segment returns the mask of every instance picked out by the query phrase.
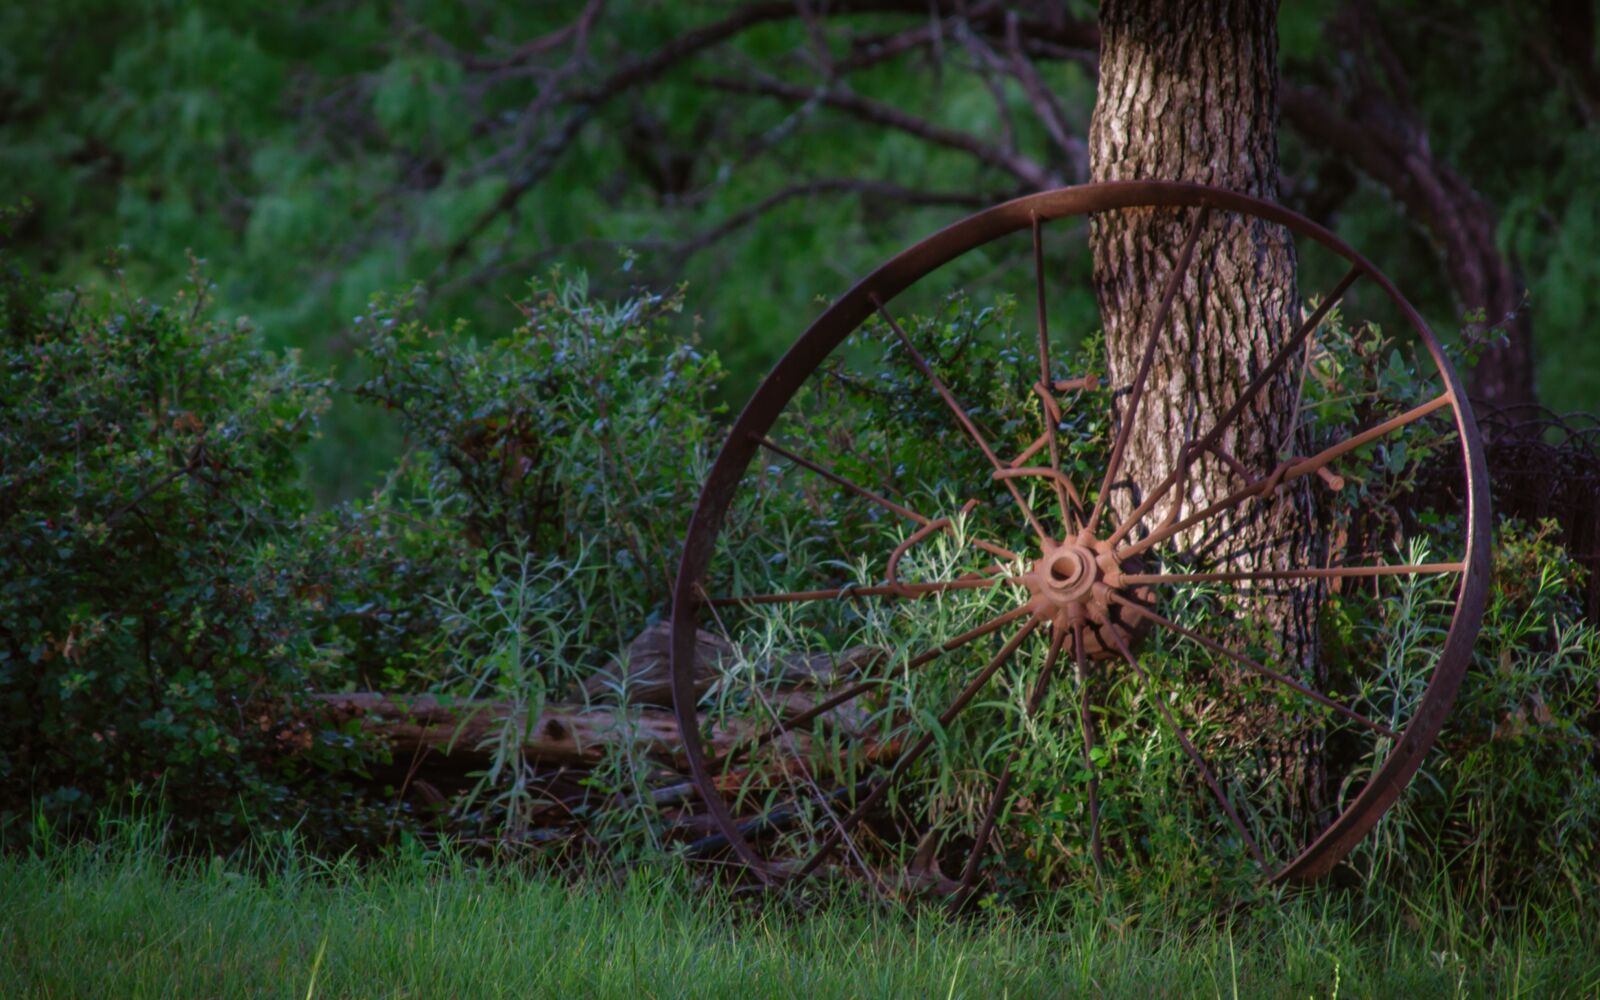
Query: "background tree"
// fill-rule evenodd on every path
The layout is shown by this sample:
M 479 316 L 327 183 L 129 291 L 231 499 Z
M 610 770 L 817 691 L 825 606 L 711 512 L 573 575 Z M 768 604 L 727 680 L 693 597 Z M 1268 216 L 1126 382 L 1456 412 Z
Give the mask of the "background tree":
M 815 309 L 814 301 L 908 241 L 984 202 L 1089 176 L 1088 126 L 1100 63 L 1095 7 L 1087 3 L 876 0 L 721 2 L 559 2 L 514 8 L 324 6 L 259 10 L 210 0 L 64 0 L 41 9 L 0 10 L 0 157 L 14 197 L 31 196 L 37 211 L 22 240 L 34 262 L 52 276 L 89 282 L 104 247 L 126 242 L 129 277 L 149 287 L 178 286 L 187 247 L 210 260 L 223 308 L 252 314 L 281 341 L 345 363 L 354 340 L 343 331 L 375 290 L 425 278 L 430 313 L 503 325 L 525 276 L 559 259 L 589 267 L 600 286 L 685 280 L 733 374 L 729 394 L 741 396 Z M 1587 335 L 1587 318 L 1600 303 L 1600 183 L 1593 4 L 1526 5 L 1345 0 L 1288 7 L 1279 18 L 1284 126 L 1280 198 L 1380 258 L 1438 329 L 1491 335 L 1475 386 L 1501 402 L 1539 396 L 1560 409 L 1600 399 L 1600 343 Z M 388 433 L 336 404 L 318 480 L 325 496 L 357 489 Z M 1065 286 L 1052 299 L 1090 324 L 1094 302 Z M 627 275 L 618 270 L 618 247 L 636 252 Z

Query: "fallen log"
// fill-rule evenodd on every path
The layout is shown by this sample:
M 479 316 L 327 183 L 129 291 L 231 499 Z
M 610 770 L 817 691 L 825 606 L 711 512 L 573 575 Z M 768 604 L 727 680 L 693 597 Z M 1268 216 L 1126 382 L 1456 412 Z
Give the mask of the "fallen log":
M 366 778 L 377 787 L 397 789 L 400 796 L 435 815 L 444 816 L 461 795 L 467 795 L 498 762 L 504 763 L 509 744 L 530 768 L 529 787 L 539 804 L 532 819 L 568 828 L 577 824 L 585 803 L 592 807 L 596 790 L 587 776 L 619 751 L 648 762 L 653 787 L 642 795 L 672 822 L 670 836 L 697 839 L 715 832 L 706 817 L 695 817 L 697 793 L 687 781 L 688 765 L 677 720 L 669 710 L 648 706 L 547 704 L 534 718 L 525 706 L 500 701 L 457 699 L 435 695 L 394 695 L 377 692 L 314 695 L 336 726 L 354 722 L 389 748 L 390 762 L 373 767 Z M 847 704 L 832 710 L 803 729 L 766 742 L 742 767 L 717 774 L 717 783 L 728 791 L 777 783 L 810 782 L 813 745 L 810 726 L 838 727 L 858 737 L 866 730 L 867 712 Z M 743 718 L 713 729 L 704 747 L 711 760 L 724 760 L 736 746 L 749 749 L 759 735 L 771 733 L 771 714 L 789 718 L 813 708 L 822 693 L 788 688 L 766 695 L 763 722 Z M 869 741 L 862 749 L 870 760 L 895 755 L 897 743 L 881 746 Z M 612 807 L 621 807 L 622 792 L 611 793 Z
M 621 708 L 549 705 L 531 722 L 517 706 L 503 702 L 443 699 L 432 695 L 388 695 L 377 692 L 316 695 L 338 721 L 357 719 L 366 731 L 383 739 L 397 758 L 436 752 L 468 765 L 490 759 L 493 747 L 510 738 L 530 763 L 587 768 L 600 764 L 609 748 L 628 743 L 634 750 L 669 763 L 682 761 L 682 739 L 676 719 L 669 710 L 645 707 Z M 713 732 L 710 750 L 720 753 L 741 737 L 741 727 Z
M 389 695 L 377 691 L 315 695 L 338 723 L 357 719 L 364 730 L 386 741 L 396 759 L 437 752 L 465 765 L 489 761 L 495 748 L 509 738 L 518 745 L 525 760 L 536 764 L 590 768 L 601 762 L 610 748 L 626 745 L 634 751 L 681 769 L 686 766 L 681 735 L 675 715 L 670 710 L 648 706 L 579 706 L 548 703 L 536 719 L 528 720 L 519 706 L 506 702 L 442 698 L 435 695 Z M 704 748 L 711 759 L 720 759 L 731 748 L 769 729 L 771 721 L 742 720 L 714 728 Z M 816 693 L 791 689 L 772 693 L 767 708 L 785 718 L 801 714 L 816 704 Z M 867 713 L 847 704 L 825 714 L 820 721 L 857 736 L 867 727 Z M 783 737 L 802 756 L 811 743 L 808 729 Z

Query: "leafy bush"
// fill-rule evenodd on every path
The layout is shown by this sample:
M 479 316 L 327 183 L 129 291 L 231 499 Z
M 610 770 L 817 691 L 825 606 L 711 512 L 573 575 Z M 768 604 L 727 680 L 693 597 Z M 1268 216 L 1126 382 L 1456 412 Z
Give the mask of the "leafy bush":
M 327 399 L 326 385 L 301 370 L 293 357 L 257 352 L 248 323 L 223 324 L 207 316 L 207 288 L 198 277 L 169 305 L 152 303 L 121 290 L 99 305 L 70 294 L 47 294 L 11 268 L 0 286 L 0 399 L 5 400 L 0 425 L 0 823 L 15 823 L 36 806 L 51 822 L 75 822 L 119 795 L 159 791 L 177 827 L 223 840 L 242 838 L 246 826 L 285 827 L 309 817 L 317 835 L 347 841 L 368 818 L 347 805 L 332 774 L 360 765 L 359 747 L 349 735 L 323 728 L 306 702 L 308 691 L 338 687 L 347 675 L 339 650 L 318 638 L 317 612 L 329 599 L 330 575 L 319 554 L 330 529 L 309 507 L 298 458 Z
M 347 568 L 337 626 L 363 686 L 493 701 L 504 708 L 504 726 L 481 747 L 491 761 L 451 814 L 457 829 L 515 836 L 526 830 L 530 813 L 547 804 L 520 752 L 523 727 L 549 700 L 582 698 L 581 683 L 624 659 L 627 644 L 666 609 L 684 527 L 707 466 L 719 409 L 711 400 L 722 371 L 715 357 L 703 356 L 675 323 L 682 296 L 641 293 L 617 303 L 591 298 L 585 276 L 557 274 L 530 286 L 521 325 L 499 339 L 475 340 L 464 329 L 436 330 L 417 320 L 413 295 L 378 299 L 356 323 L 371 376 L 353 390 L 359 398 L 395 416 L 409 447 L 389 481 L 370 501 L 339 512 L 346 525 L 333 560 Z M 623 774 L 637 771 L 622 738 L 601 772 Z M 608 814 L 593 817 L 598 825 L 619 829 Z M 615 847 L 626 835 L 605 837 Z
M 444 557 L 468 568 L 444 589 L 402 583 L 391 597 L 416 612 L 418 591 L 439 598 L 469 590 L 489 596 L 503 569 L 501 556 L 577 563 L 580 556 L 600 573 L 594 589 L 566 588 L 563 600 L 603 601 L 603 609 L 569 648 L 528 650 L 544 660 L 546 682 L 558 687 L 556 661 L 577 659 L 595 667 L 617 652 L 665 605 L 676 568 L 678 546 L 707 462 L 716 408 L 711 402 L 721 366 L 676 334 L 667 321 L 682 310 L 682 297 L 642 294 L 614 304 L 591 300 L 584 275 L 533 283 L 522 309 L 526 322 L 504 338 L 478 343 L 459 329 L 436 331 L 414 318 L 411 298 L 381 300 L 357 323 L 367 336 L 362 352 L 375 370 L 355 394 L 396 414 L 408 438 L 410 472 L 361 515 L 378 521 L 399 519 L 416 527 L 397 541 L 397 558 L 410 567 L 437 566 Z M 411 680 L 434 684 L 455 667 L 434 662 Z M 437 616 L 417 623 L 406 642 L 425 641 L 441 624 Z M 460 646 L 446 645 L 452 659 L 464 654 Z
M 384 752 L 322 722 L 312 695 L 354 687 L 494 697 L 533 710 L 609 663 L 664 605 L 683 524 L 697 491 L 716 409 L 708 400 L 721 369 L 667 330 L 680 298 L 644 295 L 616 305 L 590 301 L 582 276 L 534 286 L 519 329 L 489 344 L 426 328 L 409 317 L 407 299 L 382 300 L 360 321 L 374 373 L 355 393 L 398 415 L 413 448 L 369 501 L 317 513 L 303 487 L 304 454 L 330 390 L 287 358 L 257 351 L 251 326 L 212 320 L 199 275 L 170 306 L 118 292 L 99 305 L 44 290 L 13 269 L 5 282 L 0 484 L 0 807 L 11 824 L 36 805 L 52 823 L 79 821 L 119 795 L 156 793 L 180 830 L 220 842 L 293 825 L 323 844 L 378 841 L 398 819 L 390 794 L 366 800 L 344 786 Z M 482 782 L 511 816 L 521 772 L 506 757 Z
M 1546 898 L 1570 893 L 1582 899 L 1597 889 L 1596 863 L 1600 850 L 1600 631 L 1581 614 L 1582 569 L 1553 539 L 1557 527 L 1550 521 L 1534 526 L 1505 521 L 1497 530 L 1491 596 L 1468 675 L 1433 753 L 1394 812 L 1353 859 L 1368 876 L 1396 875 L 1416 884 L 1442 876 L 1483 905 L 1508 905 L 1534 892 Z M 1392 640 L 1419 612 L 1398 604 L 1376 614 L 1367 628 L 1375 641 Z

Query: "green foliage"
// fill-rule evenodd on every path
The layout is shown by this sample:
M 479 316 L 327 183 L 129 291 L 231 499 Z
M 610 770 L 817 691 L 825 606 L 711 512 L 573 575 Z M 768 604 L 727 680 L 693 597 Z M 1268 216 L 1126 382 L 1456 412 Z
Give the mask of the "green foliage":
M 1493 589 L 1470 671 L 1433 755 L 1387 829 L 1363 849 L 1358 864 L 1372 872 L 1403 873 L 1417 879 L 1443 874 L 1478 906 L 1509 906 L 1535 888 L 1548 897 L 1584 897 L 1596 891 L 1595 859 L 1600 857 L 1600 716 L 1596 710 L 1596 691 L 1600 689 L 1600 630 L 1583 620 L 1580 599 L 1583 570 L 1554 539 L 1554 523 L 1530 526 L 1507 521 L 1496 537 Z M 1395 606 L 1371 623 L 1372 634 L 1389 638 L 1421 615 Z
M 526 559 L 597 577 L 593 585 L 553 587 L 563 602 L 587 604 L 590 626 L 571 638 L 593 661 L 620 650 L 665 603 L 676 565 L 678 547 L 708 459 L 716 410 L 709 399 L 721 374 L 717 358 L 703 354 L 670 323 L 682 309 L 681 297 L 643 294 L 615 303 L 591 299 L 584 276 L 557 276 L 533 285 L 522 309 L 525 322 L 505 337 L 481 344 L 454 330 L 434 330 L 415 316 L 409 300 L 378 302 L 356 325 L 368 337 L 360 350 L 374 372 L 354 393 L 396 416 L 410 446 L 410 482 L 389 488 L 367 516 L 388 517 L 410 510 L 422 546 L 457 537 L 476 555 L 470 580 L 473 589 L 488 596 L 507 565 L 527 567 Z M 415 595 L 403 587 L 395 600 Z
M 396 417 L 413 448 L 369 500 L 317 513 L 304 486 L 305 457 L 330 388 L 288 358 L 259 351 L 252 326 L 209 318 L 209 289 L 199 276 L 165 307 L 120 291 L 103 306 L 76 293 L 46 293 L 8 263 L 0 466 L 0 708 L 5 714 L 0 776 L 7 822 L 22 821 L 35 800 L 52 823 L 79 820 L 117 795 L 157 794 L 184 831 L 222 841 L 303 822 L 306 835 L 330 843 L 381 841 L 403 812 L 382 817 L 341 785 L 382 752 L 322 721 L 308 695 L 351 688 L 433 692 L 513 703 L 512 725 L 612 661 L 664 605 L 684 522 L 699 486 L 716 410 L 708 400 L 721 368 L 668 328 L 679 299 L 644 295 L 616 304 L 591 301 L 582 277 L 534 285 L 520 328 L 490 344 L 429 330 L 398 300 L 378 304 L 358 321 L 373 374 L 354 393 Z M 463 810 L 492 824 L 522 815 L 525 771 L 510 731 L 480 787 L 496 810 L 469 800 Z
M 491 700 L 505 709 L 504 725 L 486 741 L 491 761 L 469 793 L 453 807 L 458 828 L 485 827 L 487 832 L 515 839 L 526 833 L 532 811 L 545 802 L 534 787 L 538 776 L 524 758 L 523 737 L 538 725 L 543 709 L 553 696 L 571 696 L 599 659 L 589 638 L 607 633 L 602 574 L 583 548 L 567 557 L 504 553 L 482 561 L 474 584 L 439 601 L 444 611 L 440 627 L 446 637 L 440 675 L 428 681 L 435 690 L 466 700 Z
M 695 82 L 696 75 L 759 72 L 807 89 L 831 83 L 818 68 L 861 58 L 841 40 L 842 28 L 891 33 L 915 27 L 922 11 L 762 23 L 604 108 L 515 213 L 505 213 L 460 247 L 570 109 L 538 117 L 539 98 L 575 81 L 580 90 L 689 31 L 727 16 L 726 2 L 612 4 L 593 24 L 585 54 L 566 67 L 566 28 L 585 6 L 575 0 L 470 10 L 425 3 L 297 7 L 204 0 L 58 0 L 0 9 L 0 172 L 39 209 L 20 239 L 31 261 L 60 282 L 94 288 L 103 247 L 128 245 L 130 275 L 155 296 L 172 294 L 184 281 L 186 249 L 212 261 L 222 307 L 258 318 L 269 339 L 361 378 L 341 331 L 376 291 L 428 276 L 430 322 L 466 315 L 481 329 L 507 326 L 523 275 L 559 256 L 586 266 L 612 292 L 633 280 L 612 270 L 617 245 L 636 247 L 640 270 L 659 282 L 692 281 L 709 340 L 730 368 L 730 397 L 741 397 L 815 311 L 814 303 L 964 209 L 905 205 L 880 196 L 833 193 L 788 199 L 686 259 L 681 242 L 718 227 L 790 185 L 828 178 L 883 178 L 919 190 L 1011 194 L 1016 180 L 969 157 L 814 103 L 728 98 Z M 1397 102 L 1416 105 L 1432 147 L 1503 215 L 1499 240 L 1528 279 L 1541 357 L 1541 392 L 1559 410 L 1594 400 L 1600 363 L 1585 323 L 1596 307 L 1597 130 L 1584 126 L 1583 54 L 1555 41 L 1582 40 L 1538 6 L 1385 0 L 1373 9 L 1411 84 Z M 849 74 L 858 95 L 1054 166 L 1061 161 L 1025 94 L 951 37 L 930 55 L 912 54 Z M 1337 231 L 1388 271 L 1441 331 L 1461 324 L 1436 254 L 1388 198 L 1353 181 L 1347 164 L 1285 130 L 1286 191 L 1312 199 L 1356 187 L 1338 208 Z M 369 412 L 336 403 L 314 463 L 314 485 L 322 499 L 358 496 L 387 468 L 396 444 Z M 1284 6 L 1278 22 L 1286 79 L 1303 79 L 1372 53 L 1329 53 L 1328 22 L 1348 5 L 1321 2 Z M 1095 94 L 1092 70 L 1072 55 L 1038 61 L 1071 135 L 1085 135 Z M 1070 330 L 1093 326 L 1094 308 L 1075 276 L 1050 290 Z M 519 64 L 517 47 L 543 38 L 554 48 Z M 1092 4 L 1075 3 L 1069 16 L 1092 21 Z M 981 267 L 957 282 L 974 289 Z
M 641 293 L 614 303 L 591 297 L 583 274 L 534 282 L 520 308 L 524 322 L 504 337 L 479 342 L 459 328 L 440 331 L 420 320 L 409 298 L 378 301 L 356 324 L 370 376 L 353 392 L 397 418 L 409 448 L 398 471 L 373 499 L 340 512 L 350 526 L 341 560 L 360 574 L 344 590 L 362 605 L 340 619 L 355 667 L 367 682 L 386 690 L 426 690 L 464 701 L 488 699 L 505 708 L 504 724 L 486 741 L 491 763 L 453 815 L 459 826 L 514 838 L 526 832 L 531 813 L 545 802 L 522 755 L 521 738 L 548 700 L 583 698 L 579 683 L 624 657 L 624 647 L 665 609 L 685 525 L 707 466 L 718 410 L 710 398 L 721 375 L 720 365 L 680 332 L 681 297 Z M 624 788 L 600 788 L 609 780 L 637 782 L 646 769 L 619 732 L 616 752 L 591 778 L 597 800 L 615 798 Z M 652 829 L 601 810 L 592 818 L 611 850 L 635 850 L 650 842 Z
M 320 640 L 313 625 L 328 595 L 330 572 L 317 555 L 329 529 L 311 510 L 299 457 L 326 402 L 326 385 L 301 370 L 294 357 L 263 354 L 253 346 L 250 326 L 216 321 L 207 314 L 209 290 L 199 276 L 168 305 L 120 292 L 105 309 L 33 287 L 8 261 L 0 308 L 7 321 L 0 350 L 0 682 L 0 822 L 23 822 L 34 805 L 55 823 L 83 819 L 116 796 L 160 793 L 179 828 L 227 840 L 311 818 L 319 834 L 346 841 L 367 820 L 341 802 L 337 782 L 315 776 L 360 765 L 352 737 L 324 727 L 306 703 L 308 691 L 338 687 L 346 673 L 337 648 Z

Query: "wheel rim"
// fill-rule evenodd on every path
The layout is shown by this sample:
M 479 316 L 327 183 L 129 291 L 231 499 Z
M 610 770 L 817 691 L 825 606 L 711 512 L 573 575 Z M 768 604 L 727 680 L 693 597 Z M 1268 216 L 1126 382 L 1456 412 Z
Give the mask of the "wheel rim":
M 1349 262 L 1347 281 L 1370 282 L 1392 304 L 1433 363 L 1444 390 L 1423 404 L 1364 430 L 1342 444 L 1275 471 L 1272 484 L 1309 475 L 1437 410 L 1449 408 L 1459 444 L 1463 510 L 1461 558 L 1445 565 L 1460 578 L 1450 619 L 1425 687 L 1360 788 L 1317 833 L 1281 860 L 1262 866 L 1274 880 L 1310 880 L 1325 874 L 1373 828 L 1414 774 L 1437 736 L 1468 665 L 1487 595 L 1488 506 L 1481 445 L 1458 378 L 1424 321 L 1381 272 L 1330 232 L 1281 207 L 1237 193 L 1195 185 L 1157 182 L 1110 182 L 1022 197 L 964 219 L 899 254 L 860 281 L 813 322 L 772 370 L 741 413 L 712 466 L 690 525 L 674 593 L 672 664 L 674 697 L 692 779 L 702 795 L 706 815 L 735 856 L 767 880 L 811 873 L 848 844 L 853 831 L 892 788 L 902 761 L 919 757 L 921 738 L 902 753 L 884 782 L 847 790 L 848 810 L 823 802 L 837 827 L 801 865 L 779 868 L 755 846 L 750 818 L 731 812 L 702 737 L 694 656 L 695 634 L 708 597 L 703 586 L 723 520 L 756 454 L 765 450 L 825 478 L 830 470 L 767 436 L 796 395 L 849 335 L 879 315 L 924 373 L 939 383 L 890 309 L 899 294 L 968 252 L 1016 232 L 1033 231 L 1037 275 L 1043 275 L 1039 227 L 1062 218 L 1149 207 L 1241 214 L 1275 224 Z M 1135 624 L 1157 627 L 1203 645 L 1206 639 L 1149 607 L 1149 589 L 1205 581 L 1128 564 L 1211 514 L 1203 507 L 1135 541 L 1125 536 L 1138 517 L 1123 518 L 1117 530 L 1096 532 L 1120 448 L 1116 443 L 1086 529 L 1056 539 L 1027 513 L 1041 537 L 1039 550 L 1025 557 L 1027 602 L 994 619 L 967 641 L 1016 630 L 945 712 L 959 714 L 1018 648 L 1048 625 L 1048 651 L 1026 704 L 1030 716 L 1066 656 L 1082 681 L 1095 641 L 1100 655 L 1119 658 L 1142 683 L 1150 681 L 1133 650 Z M 909 518 L 917 529 L 889 554 L 887 579 L 878 587 L 820 588 L 811 599 L 927 595 L 926 585 L 900 583 L 894 573 L 898 557 L 948 527 L 949 517 L 928 517 L 874 492 L 870 499 Z M 1009 758 L 973 836 L 975 846 L 959 880 L 962 894 L 972 889 L 977 862 L 999 817 L 1012 776 Z M 999 480 L 1027 512 L 1018 483 L 1029 475 L 1046 484 L 1067 510 L 1071 485 L 1048 475 L 1048 467 L 1017 465 L 990 454 Z M 1159 698 L 1153 700 L 1218 801 L 1258 858 L 1261 854 L 1200 754 Z M 864 693 L 848 686 L 787 725 L 796 727 Z M 1279 683 L 1294 680 L 1234 651 L 1211 649 Z M 1325 695 L 1319 704 L 1365 723 L 1373 722 Z M 1093 730 L 1085 697 L 1081 725 L 1087 755 Z M 1056 459 L 1054 435 L 1036 449 Z M 996 545 L 988 554 L 1000 557 L 1022 555 Z M 1363 576 L 1391 575 L 1401 571 L 1387 565 Z M 1314 334 L 1322 320 L 1315 313 L 1306 323 Z M 951 580 L 948 590 L 980 585 Z M 1091 766 L 1090 811 L 1095 808 Z M 1092 848 L 1099 862 L 1098 832 Z

